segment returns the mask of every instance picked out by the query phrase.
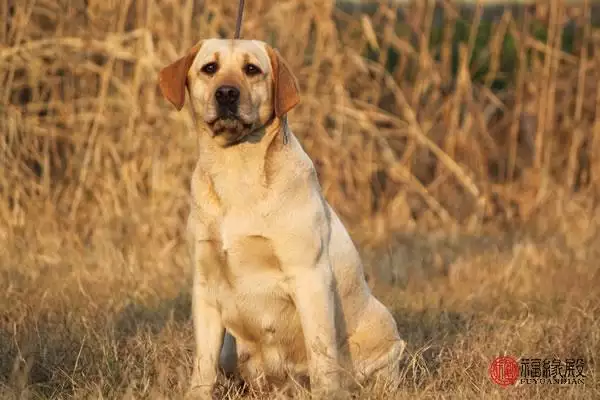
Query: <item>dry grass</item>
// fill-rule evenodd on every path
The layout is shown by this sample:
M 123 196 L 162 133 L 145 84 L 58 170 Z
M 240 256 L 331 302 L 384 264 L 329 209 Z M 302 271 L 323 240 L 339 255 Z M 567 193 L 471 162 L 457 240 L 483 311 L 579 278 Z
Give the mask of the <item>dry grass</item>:
M 243 36 L 267 40 L 277 46 L 299 76 L 304 99 L 290 117 L 291 126 L 317 165 L 325 194 L 344 219 L 364 253 L 377 292 L 393 310 L 409 346 L 399 398 L 600 398 L 598 356 L 600 352 L 599 228 L 600 158 L 591 156 L 600 152 L 600 52 L 600 30 L 591 26 L 589 5 L 570 8 L 556 0 L 523 17 L 506 13 L 494 25 L 489 49 L 474 58 L 479 11 L 471 17 L 471 38 L 457 47 L 456 74 L 452 62 L 454 8 L 448 4 L 443 39 L 436 50 L 429 45 L 434 13 L 422 4 L 408 9 L 412 38 L 394 31 L 395 9 L 382 3 L 374 16 L 343 15 L 329 0 L 256 0 L 247 2 Z M 180 234 L 187 207 L 188 183 L 197 148 L 188 111 L 177 113 L 157 94 L 156 72 L 201 38 L 233 34 L 236 7 L 234 2 L 179 0 L 3 0 L 0 4 L 0 240 L 0 390 L 1 398 L 178 398 L 185 390 L 191 369 L 192 333 L 189 318 L 189 270 Z M 490 382 L 486 369 L 493 356 L 506 353 L 521 357 L 586 358 L 588 377 L 584 386 L 529 385 L 502 389 Z M 500 91 L 493 88 L 501 70 L 501 44 L 509 33 L 515 40 L 518 57 L 513 81 Z M 574 52 L 561 51 L 560 28 L 570 15 L 577 27 Z M 546 40 L 537 40 L 528 29 L 534 21 L 550 26 Z M 400 52 L 397 69 L 386 73 L 389 49 Z M 392 394 L 365 388 L 363 398 L 392 398 Z M 472 79 L 480 61 L 489 65 L 482 81 Z M 378 54 L 370 60 L 364 57 L 366 51 Z

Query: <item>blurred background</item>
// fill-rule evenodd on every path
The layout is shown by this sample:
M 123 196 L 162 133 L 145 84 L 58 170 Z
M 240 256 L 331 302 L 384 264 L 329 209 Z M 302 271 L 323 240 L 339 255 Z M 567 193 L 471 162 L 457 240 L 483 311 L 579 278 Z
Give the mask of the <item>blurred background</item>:
M 340 215 L 363 254 L 371 286 L 394 311 L 409 346 L 404 395 L 411 398 L 446 393 L 477 397 L 496 393 L 485 372 L 491 356 L 506 351 L 521 354 L 584 358 L 588 361 L 589 386 L 569 386 L 564 393 L 591 398 L 600 394 L 592 382 L 598 371 L 594 358 L 600 353 L 599 226 L 600 152 L 600 4 L 595 1 L 411 1 L 247 0 L 241 37 L 264 40 L 278 48 L 299 79 L 303 100 L 290 114 L 290 126 L 316 165 L 325 196 Z M 72 398 L 171 397 L 185 389 L 190 369 L 189 267 L 181 233 L 188 210 L 189 179 L 197 156 L 197 141 L 188 107 L 178 112 L 158 93 L 156 73 L 203 37 L 233 37 L 238 1 L 162 0 L 0 0 L 0 288 L 6 289 L 0 296 L 0 394 L 16 398 Z M 553 385 L 530 388 L 527 396 L 545 398 Z

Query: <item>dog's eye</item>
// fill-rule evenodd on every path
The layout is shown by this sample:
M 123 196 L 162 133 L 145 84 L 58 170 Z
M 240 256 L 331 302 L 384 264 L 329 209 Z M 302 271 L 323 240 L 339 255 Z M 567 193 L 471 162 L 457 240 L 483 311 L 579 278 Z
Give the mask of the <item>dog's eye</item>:
M 249 76 L 254 76 L 259 74 L 262 73 L 261 69 L 257 66 L 253 64 L 246 64 L 244 68 L 244 72 Z
M 216 62 L 210 62 L 202 67 L 201 70 L 204 73 L 210 75 L 212 75 L 216 73 L 218 69 L 218 66 Z

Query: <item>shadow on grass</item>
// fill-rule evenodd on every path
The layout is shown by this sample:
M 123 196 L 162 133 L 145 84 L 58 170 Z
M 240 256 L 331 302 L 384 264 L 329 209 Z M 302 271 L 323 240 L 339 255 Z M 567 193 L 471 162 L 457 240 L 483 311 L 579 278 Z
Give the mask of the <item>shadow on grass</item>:
M 452 346 L 456 340 L 466 334 L 472 321 L 472 316 L 454 312 L 427 309 L 423 310 L 417 310 L 401 307 L 394 307 L 392 311 L 401 336 L 407 343 L 406 353 L 401 367 L 404 371 L 405 377 L 419 387 L 423 384 L 428 377 L 436 375 L 441 365 L 444 361 L 443 356 L 444 349 Z
M 120 398 L 130 386 L 143 385 L 143 382 L 160 380 L 161 369 L 167 370 L 167 381 L 172 382 L 181 371 L 181 363 L 190 351 L 191 327 L 190 319 L 191 303 L 189 292 L 182 292 L 177 296 L 151 305 L 132 303 L 116 314 L 102 311 L 104 305 L 98 304 L 100 310 L 94 315 L 76 315 L 67 308 L 23 316 L 20 321 L 7 321 L 0 311 L 0 398 L 62 398 L 66 396 L 77 396 L 78 391 L 101 393 L 108 398 Z
M 142 331 L 157 334 L 168 324 L 184 324 L 191 321 L 191 293 L 187 290 L 180 292 L 176 297 L 169 299 L 162 299 L 158 304 L 152 305 L 136 303 L 131 303 L 120 312 L 115 319 L 115 328 L 121 337 L 134 335 Z

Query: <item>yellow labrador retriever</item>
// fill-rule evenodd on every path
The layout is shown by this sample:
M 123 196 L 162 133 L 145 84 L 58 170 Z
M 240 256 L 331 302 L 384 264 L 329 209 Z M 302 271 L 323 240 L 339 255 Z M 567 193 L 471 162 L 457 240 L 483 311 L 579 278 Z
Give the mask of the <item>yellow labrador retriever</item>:
M 339 218 L 323 197 L 313 164 L 287 125 L 285 115 L 300 101 L 296 78 L 278 52 L 262 41 L 211 39 L 198 43 L 184 56 L 160 71 L 159 84 L 163 95 L 179 110 L 183 107 L 187 88 L 197 129 L 200 152 L 191 185 L 193 200 L 187 228 L 194 269 L 193 298 L 193 315 L 196 343 L 196 354 L 190 394 L 197 398 L 210 398 L 220 367 L 227 372 L 237 372 L 248 384 L 278 385 L 291 379 L 308 379 L 312 392 L 329 396 L 344 390 L 344 372 L 359 382 L 376 375 L 391 381 L 397 378 L 398 363 L 405 346 L 391 313 L 372 294 L 366 282 L 359 254 Z

